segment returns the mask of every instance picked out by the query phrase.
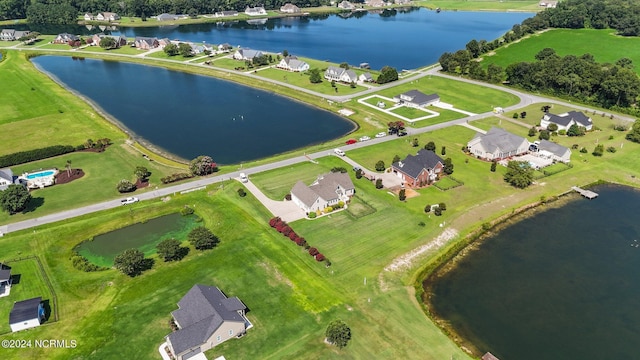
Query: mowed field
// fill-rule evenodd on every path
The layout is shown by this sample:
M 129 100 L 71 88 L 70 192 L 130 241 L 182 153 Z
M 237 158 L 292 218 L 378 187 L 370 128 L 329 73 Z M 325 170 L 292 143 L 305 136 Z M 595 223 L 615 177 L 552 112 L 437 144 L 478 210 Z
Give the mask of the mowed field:
M 523 11 L 532 12 L 544 9 L 538 5 L 539 1 L 523 0 L 508 0 L 504 1 L 500 0 L 427 0 L 417 2 L 418 5 L 434 9 L 436 8 L 440 8 L 444 10 L 456 10 L 479 11 Z
M 572 55 L 578 56 L 588 53 L 594 56 L 595 61 L 614 63 L 620 58 L 627 57 L 633 61 L 636 72 L 640 73 L 640 38 L 615 36 L 615 30 L 572 29 L 553 29 L 536 34 L 496 50 L 495 55 L 484 55 L 482 63 L 485 67 L 492 63 L 499 65 L 505 68 L 510 64 L 525 61 L 530 62 L 535 61 L 535 55 L 544 48 L 553 48 L 559 56 Z

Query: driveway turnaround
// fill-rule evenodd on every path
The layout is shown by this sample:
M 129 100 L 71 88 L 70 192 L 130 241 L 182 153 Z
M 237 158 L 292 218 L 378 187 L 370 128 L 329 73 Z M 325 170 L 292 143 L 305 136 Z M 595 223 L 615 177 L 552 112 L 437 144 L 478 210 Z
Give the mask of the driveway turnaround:
M 244 184 L 248 191 L 254 195 L 273 215 L 278 217 L 287 222 L 291 222 L 305 218 L 306 216 L 303 210 L 292 201 L 277 201 L 270 199 L 265 195 L 250 181 Z

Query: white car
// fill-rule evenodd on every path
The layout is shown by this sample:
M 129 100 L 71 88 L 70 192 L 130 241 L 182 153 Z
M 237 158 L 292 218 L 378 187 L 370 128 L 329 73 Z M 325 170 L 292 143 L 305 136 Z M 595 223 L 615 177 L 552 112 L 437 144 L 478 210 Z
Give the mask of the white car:
M 376 138 L 381 138 L 386 136 L 387 134 L 385 132 L 381 132 L 375 135 Z
M 334 150 L 334 153 L 339 156 L 344 156 L 346 155 L 345 152 L 338 148 Z
M 134 203 L 139 201 L 140 200 L 136 197 L 128 197 L 128 198 L 121 200 L 121 205 L 133 204 Z
M 242 183 L 246 183 L 248 182 L 248 178 L 246 174 L 244 173 L 240 173 L 239 178 Z
M 370 140 L 370 137 L 368 136 L 363 136 L 359 138 L 360 143 L 361 142 Z

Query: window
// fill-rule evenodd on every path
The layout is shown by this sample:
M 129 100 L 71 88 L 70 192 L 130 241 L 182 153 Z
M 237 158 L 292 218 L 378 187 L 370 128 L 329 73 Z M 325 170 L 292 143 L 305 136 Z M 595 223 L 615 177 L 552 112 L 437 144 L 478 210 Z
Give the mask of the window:
M 229 331 L 229 335 L 232 336 L 233 334 L 233 329 L 230 329 Z
M 221 337 L 219 334 L 217 337 L 217 341 L 220 342 L 221 341 Z

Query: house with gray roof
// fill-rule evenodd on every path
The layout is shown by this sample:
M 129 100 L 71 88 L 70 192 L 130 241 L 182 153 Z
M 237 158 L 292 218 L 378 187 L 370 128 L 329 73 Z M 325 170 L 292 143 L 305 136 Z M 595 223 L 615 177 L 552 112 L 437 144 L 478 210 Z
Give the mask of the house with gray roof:
M 439 102 L 440 98 L 438 94 L 425 94 L 417 90 L 412 90 L 396 96 L 393 98 L 401 104 L 414 107 L 425 107 Z
M 100 21 L 115 21 L 120 19 L 120 17 L 117 13 L 111 12 L 101 12 L 96 15 L 95 20 Z
M 14 184 L 16 183 L 16 179 L 13 174 L 12 170 L 9 168 L 3 168 L 1 169 L 0 170 L 0 191 L 7 189 L 9 185 Z
M 337 204 L 342 201 L 346 204 L 355 193 L 355 188 L 351 179 L 347 173 L 336 172 L 320 175 L 315 182 L 308 186 L 301 181 L 298 181 L 291 190 L 291 197 L 292 201 L 307 213 L 318 211 Z
M 159 40 L 155 37 L 136 37 L 134 41 L 135 46 L 137 49 L 148 50 L 155 48 L 156 48 L 160 45 Z
M 426 186 L 430 185 L 439 179 L 443 175 L 444 161 L 431 150 L 422 149 L 415 155 L 408 155 L 405 159 L 392 164 L 392 172 L 402 179 L 403 184 L 413 188 Z
M 239 15 L 240 14 L 236 11 L 221 11 L 214 13 L 215 18 L 216 17 L 234 17 Z
M 28 31 L 24 31 L 12 29 L 2 29 L 0 32 L 0 40 L 5 41 L 14 41 L 19 39 L 30 34 L 32 32 Z
M 324 78 L 330 81 L 334 81 L 346 83 L 350 84 L 351 83 L 355 83 L 358 79 L 357 75 L 354 70 L 349 70 L 339 67 L 329 66 L 324 74 Z
M 491 161 L 496 160 L 500 160 L 526 153 L 529 148 L 529 142 L 524 138 L 514 134 L 510 133 L 503 129 L 495 127 L 493 127 L 485 134 L 477 133 L 472 140 L 469 141 L 467 145 L 469 152 L 479 158 Z
M 297 6 L 293 4 L 289 3 L 287 3 L 280 8 L 280 12 L 287 13 L 300 13 L 301 11 L 301 9 Z
M 276 67 L 289 71 L 296 72 L 301 72 L 309 70 L 309 64 L 299 59 L 295 56 L 290 55 L 283 58 Z
M 541 140 L 537 145 L 537 150 L 538 156 L 551 159 L 555 161 L 566 163 L 570 163 L 571 150 L 568 148 L 556 143 L 546 140 Z
M 100 41 L 104 38 L 113 38 L 116 42 L 116 48 L 118 48 L 127 44 L 127 38 L 123 36 L 119 36 L 107 35 L 103 33 L 98 33 L 100 34 L 94 34 L 92 38 L 92 44 L 96 46 L 99 46 Z
M 552 123 L 557 125 L 559 130 L 564 130 L 566 131 L 574 124 L 578 126 L 583 127 L 589 132 L 593 126 L 592 119 L 583 113 L 578 111 L 569 111 L 569 112 L 558 115 L 547 113 L 544 115 L 541 121 L 541 127 L 546 128 Z
M 9 316 L 9 322 L 12 332 L 15 332 L 39 326 L 45 319 L 45 312 L 41 297 L 37 297 L 31 299 L 15 302 Z
M 355 5 L 348 1 L 345 0 L 337 4 L 337 6 L 338 8 L 347 10 L 351 10 L 355 9 Z
M 79 36 L 67 33 L 59 33 L 53 41 L 53 43 L 58 44 L 68 44 L 69 42 L 73 42 L 81 40 Z
M 178 16 L 174 14 L 163 13 L 158 15 L 157 14 L 156 19 L 159 21 L 174 21 L 179 19 L 179 17 Z
M 358 79 L 359 81 L 364 82 L 374 82 L 374 80 L 371 74 L 372 73 L 366 72 L 362 74 L 358 77 Z
M 166 336 L 167 345 L 176 360 L 185 360 L 206 351 L 223 342 L 232 338 L 242 336 L 252 325 L 245 315 L 246 307 L 238 297 L 229 298 L 217 287 L 197 284 L 192 287 L 178 303 L 179 309 L 171 313 L 178 330 Z
M 0 297 L 8 295 L 8 291 L 7 291 L 10 287 L 12 282 L 11 269 L 9 268 L 5 268 L 3 264 L 1 262 L 0 264 Z
M 267 15 L 267 13 L 264 7 L 258 6 L 260 7 L 247 7 L 245 10 L 245 14 L 251 16 L 256 16 Z
M 258 50 L 254 50 L 246 48 L 243 48 L 239 49 L 234 53 L 233 58 L 237 60 L 248 60 L 252 61 L 252 60 L 257 57 L 263 56 L 262 52 Z

